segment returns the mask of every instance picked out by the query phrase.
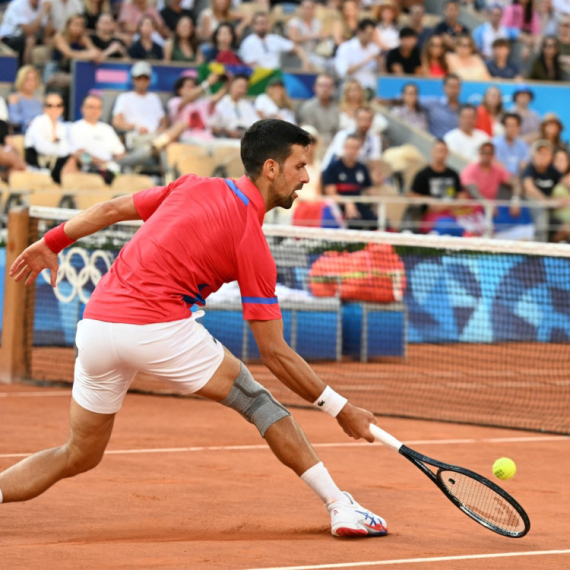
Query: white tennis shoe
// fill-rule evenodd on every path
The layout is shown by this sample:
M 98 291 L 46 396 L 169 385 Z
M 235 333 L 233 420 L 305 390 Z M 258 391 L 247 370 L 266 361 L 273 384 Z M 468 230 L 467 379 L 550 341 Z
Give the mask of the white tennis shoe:
M 338 501 L 327 506 L 327 510 L 331 516 L 331 531 L 333 536 L 346 537 L 383 536 L 387 534 L 387 525 L 384 519 L 358 504 L 348 492 L 344 492 L 350 501 L 350 504 L 343 503 Z

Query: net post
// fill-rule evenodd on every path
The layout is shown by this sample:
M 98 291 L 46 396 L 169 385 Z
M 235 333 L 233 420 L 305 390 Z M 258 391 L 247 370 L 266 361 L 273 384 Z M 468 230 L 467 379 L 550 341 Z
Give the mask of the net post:
M 0 382 L 5 383 L 14 382 L 24 377 L 29 373 L 30 365 L 30 351 L 27 346 L 31 341 L 31 334 L 28 334 L 28 328 L 33 326 L 33 318 L 29 319 L 30 293 L 33 297 L 33 292 L 28 291 L 23 281 L 16 283 L 9 275 L 9 270 L 12 264 L 21 252 L 29 245 L 30 237 L 30 223 L 29 212 L 27 208 L 19 207 L 11 210 L 8 216 L 8 237 L 6 249 L 6 268 L 4 306 L 2 326 L 2 357 L 0 361 Z

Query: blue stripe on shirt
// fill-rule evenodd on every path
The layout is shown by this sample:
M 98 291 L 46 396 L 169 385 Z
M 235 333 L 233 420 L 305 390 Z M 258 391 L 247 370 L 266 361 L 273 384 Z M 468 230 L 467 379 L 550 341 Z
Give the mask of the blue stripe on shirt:
M 262 304 L 271 305 L 279 303 L 277 297 L 268 298 L 258 297 L 241 297 L 242 303 L 255 304 Z
M 225 181 L 228 186 L 240 199 L 247 207 L 249 203 L 249 198 L 238 188 L 234 181 L 229 179 L 225 179 Z

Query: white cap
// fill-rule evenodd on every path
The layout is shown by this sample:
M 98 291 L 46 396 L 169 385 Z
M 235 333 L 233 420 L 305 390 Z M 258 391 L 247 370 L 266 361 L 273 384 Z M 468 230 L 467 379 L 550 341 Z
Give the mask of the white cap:
M 151 77 L 152 73 L 152 67 L 148 62 L 144 61 L 139 61 L 135 63 L 131 69 L 131 74 L 134 79 L 141 76 L 146 76 Z

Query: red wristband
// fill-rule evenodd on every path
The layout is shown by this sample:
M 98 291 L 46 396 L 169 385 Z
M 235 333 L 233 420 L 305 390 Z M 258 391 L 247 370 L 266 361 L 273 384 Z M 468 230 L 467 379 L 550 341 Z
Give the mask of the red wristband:
M 72 244 L 76 241 L 71 239 L 65 234 L 64 230 L 65 222 L 60 225 L 50 230 L 44 235 L 44 239 L 46 244 L 51 251 L 57 254 L 67 247 Z

